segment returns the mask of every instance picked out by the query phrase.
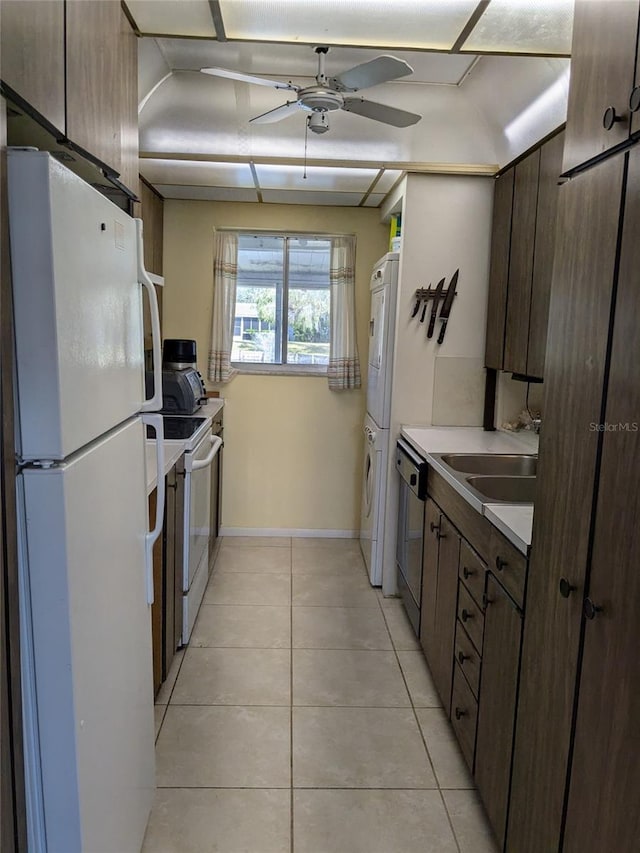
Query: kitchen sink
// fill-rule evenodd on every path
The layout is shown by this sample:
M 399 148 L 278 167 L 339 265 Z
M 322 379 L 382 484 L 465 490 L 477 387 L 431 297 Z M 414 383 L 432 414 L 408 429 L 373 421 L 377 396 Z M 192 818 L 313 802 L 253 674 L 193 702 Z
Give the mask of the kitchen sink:
M 480 476 L 470 476 L 465 478 L 468 484 L 485 498 L 499 502 L 518 503 L 534 503 L 536 476 L 500 476 L 482 475 Z
M 448 454 L 441 456 L 442 461 L 454 470 L 468 474 L 515 476 L 535 476 L 537 467 L 537 456 L 510 454 Z

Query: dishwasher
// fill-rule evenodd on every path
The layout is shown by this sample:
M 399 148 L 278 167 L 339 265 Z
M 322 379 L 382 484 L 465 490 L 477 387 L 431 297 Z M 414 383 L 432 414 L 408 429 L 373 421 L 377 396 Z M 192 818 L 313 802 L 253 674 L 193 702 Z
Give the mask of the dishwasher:
M 397 586 L 411 624 L 415 633 L 419 637 L 420 627 L 420 619 L 422 575 L 423 536 L 427 475 L 427 464 L 401 437 L 396 443 L 396 465 L 400 478 L 399 505 L 396 552 Z

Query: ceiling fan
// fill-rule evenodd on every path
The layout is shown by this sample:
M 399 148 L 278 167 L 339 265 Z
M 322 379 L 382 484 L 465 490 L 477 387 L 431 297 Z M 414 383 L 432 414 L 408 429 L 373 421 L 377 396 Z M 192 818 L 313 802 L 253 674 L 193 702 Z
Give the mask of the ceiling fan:
M 203 73 L 259 85 L 296 92 L 296 99 L 251 119 L 256 124 L 277 122 L 301 110 L 312 113 L 308 118 L 308 126 L 313 132 L 321 134 L 329 130 L 328 113 L 340 109 L 396 127 L 406 127 L 419 122 L 422 116 L 400 109 L 349 95 L 362 89 L 367 88 L 411 74 L 413 70 L 406 62 L 389 55 L 382 55 L 344 71 L 334 77 L 328 78 L 325 73 L 325 59 L 329 49 L 326 45 L 313 48 L 318 57 L 318 72 L 316 76 L 316 85 L 301 87 L 288 82 L 275 81 L 222 68 L 201 68 Z

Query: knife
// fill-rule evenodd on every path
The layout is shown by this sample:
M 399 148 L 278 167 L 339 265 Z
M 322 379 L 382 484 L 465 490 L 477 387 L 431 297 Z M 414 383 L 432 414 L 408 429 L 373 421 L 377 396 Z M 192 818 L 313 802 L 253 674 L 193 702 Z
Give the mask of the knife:
M 417 314 L 419 310 L 421 301 L 421 297 L 416 297 L 416 302 L 411 314 L 411 318 L 414 318 Z
M 442 321 L 439 336 L 437 342 L 439 345 L 443 342 L 452 304 L 455 295 L 459 272 L 459 268 L 455 272 L 449 285 L 447 295 L 444 301 L 439 317 Z
M 427 338 L 431 338 L 433 335 L 438 309 L 438 304 L 444 287 L 445 279 L 444 276 L 438 284 L 435 291 L 427 334 Z
M 428 305 L 428 297 L 424 299 L 424 305 L 420 319 L 420 323 L 424 322 Z

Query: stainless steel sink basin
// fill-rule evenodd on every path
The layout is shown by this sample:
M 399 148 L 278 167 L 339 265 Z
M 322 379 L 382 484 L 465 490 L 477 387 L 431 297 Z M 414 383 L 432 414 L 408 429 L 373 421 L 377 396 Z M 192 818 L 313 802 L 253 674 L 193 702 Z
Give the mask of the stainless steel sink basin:
M 513 503 L 534 503 L 536 476 L 485 476 L 470 476 L 465 478 L 469 485 L 485 498 L 495 501 Z
M 441 456 L 442 461 L 454 470 L 465 474 L 516 476 L 535 476 L 537 468 L 537 456 L 510 454 L 447 454 Z

